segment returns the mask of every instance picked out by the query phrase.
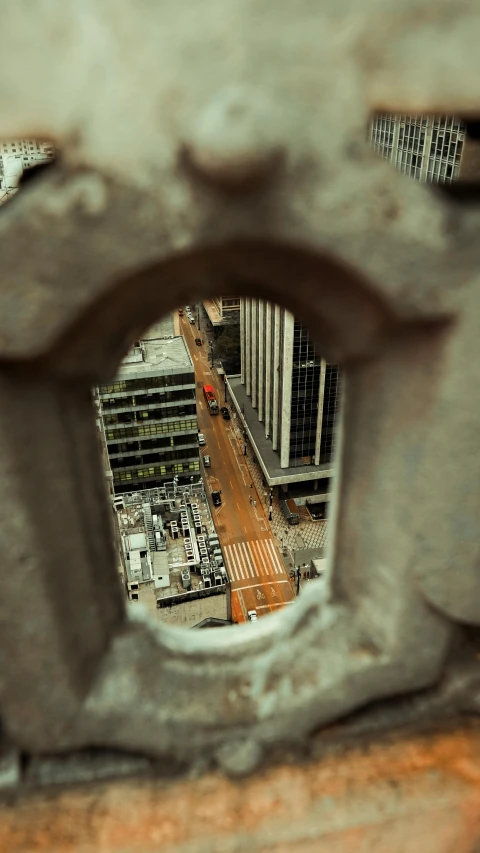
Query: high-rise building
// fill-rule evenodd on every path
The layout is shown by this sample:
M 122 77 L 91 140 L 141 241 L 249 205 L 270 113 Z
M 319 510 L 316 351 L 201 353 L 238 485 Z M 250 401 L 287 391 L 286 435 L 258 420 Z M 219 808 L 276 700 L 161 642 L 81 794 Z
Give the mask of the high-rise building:
M 336 365 L 327 364 L 311 339 L 308 329 L 283 308 L 253 299 L 242 299 L 241 304 L 241 376 L 229 378 L 232 394 L 246 425 L 245 430 L 268 484 L 291 489 L 296 483 L 307 487 L 312 480 L 314 488 L 324 490 L 317 481 L 329 482 L 335 443 L 335 429 L 339 408 L 339 371 Z M 467 127 L 455 117 L 379 114 L 372 119 L 369 129 L 369 139 L 375 151 L 402 172 L 418 181 L 444 184 L 479 172 L 471 165 L 478 162 L 478 144 L 470 138 Z
M 227 324 L 234 323 L 239 321 L 240 307 L 240 298 L 236 297 L 227 297 L 221 296 L 210 299 L 203 300 L 203 307 L 213 330 L 215 330 Z
M 425 181 L 435 183 L 450 183 L 461 176 L 462 157 L 466 139 L 465 125 L 453 116 L 438 116 L 379 114 L 372 119 L 369 136 L 374 150 L 390 162 L 401 172 L 418 181 Z
M 330 477 L 334 448 L 334 430 L 339 407 L 339 371 L 336 365 L 327 364 L 312 339 L 309 330 L 285 309 L 257 299 L 241 299 L 241 376 L 229 378 L 231 392 L 241 415 L 245 420 L 247 434 L 268 485 L 287 487 L 296 484 L 316 492 L 319 480 L 326 480 Z
M 103 419 L 105 440 L 111 467 L 114 492 L 118 494 L 158 486 L 177 477 L 179 482 L 187 482 L 200 469 L 199 456 L 194 367 L 183 337 L 161 337 L 138 341 L 125 357 L 113 382 L 101 385 L 96 391 L 97 405 Z
M 0 141 L 0 206 L 18 191 L 24 171 L 40 165 L 44 165 L 55 158 L 55 148 L 50 141 L 30 139 Z

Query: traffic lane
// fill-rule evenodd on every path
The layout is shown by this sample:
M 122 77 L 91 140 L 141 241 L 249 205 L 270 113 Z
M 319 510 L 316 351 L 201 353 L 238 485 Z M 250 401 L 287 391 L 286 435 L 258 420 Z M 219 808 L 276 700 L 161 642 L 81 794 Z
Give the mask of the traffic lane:
M 231 567 L 231 549 L 236 546 L 239 538 L 243 546 L 241 562 L 244 573 L 249 569 L 252 577 L 247 580 L 234 580 L 232 570 L 229 571 L 233 589 L 242 591 L 242 599 L 247 609 L 255 609 L 259 606 L 259 616 L 275 610 L 294 599 L 294 594 L 290 580 L 284 570 L 282 559 L 270 532 L 259 533 L 259 521 L 256 516 L 255 509 L 249 502 L 249 489 L 240 478 L 237 466 L 235 485 L 230 476 L 231 466 L 236 464 L 230 440 L 224 429 L 225 422 L 221 421 L 215 429 L 216 434 L 220 430 L 219 440 L 222 448 L 222 460 L 230 455 L 231 461 L 229 470 L 222 466 L 218 483 L 222 488 L 222 496 L 227 513 L 222 520 L 222 548 L 230 553 L 230 558 L 227 562 L 227 567 Z M 268 543 L 270 550 L 261 550 L 260 543 Z M 218 527 L 218 517 L 216 523 Z
M 295 600 L 295 594 L 290 579 L 286 578 L 271 583 L 259 581 L 247 585 L 241 586 L 237 583 L 232 585 L 232 589 L 241 596 L 247 610 L 255 609 L 259 610 L 259 615 L 264 615 L 268 612 L 278 609 Z
M 182 322 L 182 331 L 194 363 L 196 380 L 202 387 L 196 387 L 197 416 L 199 431 L 205 436 L 205 445 L 200 446 L 200 451 L 202 458 L 207 454 L 210 458 L 210 466 L 207 470 L 202 463 L 202 474 L 207 491 L 213 519 L 218 533 L 222 533 L 222 538 L 227 535 L 240 535 L 245 533 L 245 527 L 239 519 L 238 514 L 233 514 L 231 519 L 226 518 L 231 514 L 226 509 L 234 505 L 236 490 L 229 472 L 233 469 L 232 460 L 226 461 L 226 448 L 222 440 L 222 431 L 218 423 L 222 415 L 211 415 L 203 394 L 203 384 L 212 384 L 212 375 L 205 353 L 196 352 L 203 348 L 195 346 L 195 338 L 198 334 L 194 325 L 190 324 L 184 316 Z M 213 505 L 211 494 L 215 490 L 222 491 L 222 504 L 219 508 Z
M 269 601 L 261 586 L 256 591 L 244 590 L 231 590 L 232 601 L 237 598 L 240 604 L 236 606 L 236 621 L 239 622 L 247 620 L 249 611 L 255 611 L 258 618 L 262 618 L 271 613 L 277 612 L 286 606 L 290 605 L 295 602 L 295 597 L 286 596 L 282 600 L 279 596 Z
M 247 612 L 244 605 L 240 594 L 233 590 L 231 590 L 231 605 L 232 621 L 239 624 L 247 620 Z
M 219 465 L 216 474 L 222 489 L 222 501 L 227 509 L 230 522 L 227 532 L 229 541 L 239 536 L 243 538 L 248 537 L 251 532 L 251 521 L 249 517 L 249 507 L 244 494 L 245 487 L 241 478 L 225 427 L 225 422 L 219 415 L 217 424 L 214 430 L 217 444 Z
M 195 364 L 195 378 L 202 386 L 196 389 L 197 407 L 197 415 L 200 431 L 205 437 L 206 443 L 201 448 L 201 456 L 210 455 L 210 469 L 203 468 L 202 474 L 207 487 L 214 521 L 221 527 L 223 534 L 235 536 L 246 533 L 245 520 L 240 517 L 238 513 L 242 514 L 242 508 L 237 499 L 238 485 L 235 481 L 235 465 L 231 449 L 226 444 L 222 427 L 224 422 L 220 415 L 211 415 L 203 395 L 203 385 L 213 383 L 213 376 L 205 354 L 199 355 L 194 351 L 202 349 L 195 345 L 196 328 L 182 317 L 184 337 Z M 211 493 L 214 489 L 222 492 L 222 507 L 215 508 L 211 499 Z M 233 510 L 230 521 L 226 517 L 230 512 L 224 513 L 225 509 Z
M 210 455 L 211 465 L 209 469 L 204 469 L 204 478 L 208 484 L 209 492 L 216 488 L 222 492 L 222 504 L 228 511 L 229 523 L 225 525 L 225 534 L 230 538 L 236 538 L 239 534 L 243 537 L 248 536 L 252 526 L 247 499 L 245 492 L 245 483 L 241 476 L 230 440 L 226 430 L 226 423 L 220 415 L 211 415 L 205 402 L 199 395 L 204 393 L 198 389 L 197 401 L 200 425 L 203 429 L 207 441 L 201 455 Z M 211 378 L 204 374 L 203 379 L 207 380 Z M 254 527 L 254 534 L 259 529 Z
M 258 504 L 259 518 L 256 509 L 250 502 L 251 494 L 245 473 L 240 470 L 240 463 L 228 430 L 228 422 L 219 416 L 212 416 L 203 398 L 203 390 L 197 389 L 199 393 L 197 400 L 199 404 L 199 423 L 208 440 L 208 454 L 211 458 L 212 468 L 203 471 L 210 493 L 213 486 L 222 491 L 222 506 L 218 508 L 211 506 L 215 524 L 220 535 L 223 548 L 237 538 L 257 540 L 261 538 L 269 540 L 277 552 L 277 564 L 283 565 L 272 536 L 261 526 L 264 522 L 264 509 Z M 244 583 L 232 581 L 232 590 L 238 589 L 238 593 L 247 609 L 257 609 L 255 605 L 258 604 L 260 616 L 281 606 L 295 598 L 290 581 L 285 573 L 276 579 L 267 582 L 266 586 L 258 586 L 264 582 L 263 578 L 253 579 L 247 590 Z M 217 374 L 211 370 L 206 357 L 199 356 L 194 352 L 196 329 L 187 321 L 185 329 L 187 344 L 192 355 L 196 357 L 196 378 L 204 384 L 212 384 L 216 391 L 217 401 L 221 403 L 220 396 L 223 389 Z M 259 537 L 259 528 L 264 532 L 263 537 Z
M 210 501 L 212 490 L 221 490 L 222 506 L 216 509 L 211 501 L 213 517 L 221 523 L 224 535 L 228 538 L 248 536 L 248 517 L 246 517 L 246 508 L 242 503 L 235 468 L 235 463 L 229 441 L 226 440 L 223 428 L 223 419 L 218 415 L 211 415 L 205 402 L 198 400 L 199 422 L 206 439 L 206 443 L 202 450 L 202 457 L 206 454 L 210 456 L 210 466 L 207 470 L 203 465 L 203 477 L 208 490 Z

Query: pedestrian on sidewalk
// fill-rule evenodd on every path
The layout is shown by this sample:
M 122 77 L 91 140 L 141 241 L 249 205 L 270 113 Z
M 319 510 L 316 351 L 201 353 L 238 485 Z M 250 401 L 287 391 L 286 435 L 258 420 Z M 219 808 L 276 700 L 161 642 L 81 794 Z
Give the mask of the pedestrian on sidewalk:
M 253 483 L 250 484 L 250 489 L 253 489 Z
M 254 498 L 253 503 L 254 508 L 256 508 L 257 504 L 257 502 Z
M 253 500 L 251 494 L 249 497 L 250 505 L 252 505 Z

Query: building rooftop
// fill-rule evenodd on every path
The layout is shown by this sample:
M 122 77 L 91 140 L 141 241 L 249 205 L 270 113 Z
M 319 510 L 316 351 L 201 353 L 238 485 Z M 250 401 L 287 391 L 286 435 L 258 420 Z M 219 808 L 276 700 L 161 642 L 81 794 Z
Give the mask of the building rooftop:
M 146 332 L 142 334 L 142 340 L 147 340 L 175 336 L 174 319 L 172 312 L 170 312 L 163 317 L 149 328 Z
M 217 306 L 213 300 L 207 299 L 203 301 L 203 305 L 213 326 L 222 325 L 222 317 L 219 311 Z
M 143 605 L 152 616 L 162 621 L 191 627 L 203 619 L 212 616 L 224 619 L 227 615 L 226 590 L 226 569 L 221 567 L 213 556 L 213 550 L 219 548 L 216 531 L 201 479 L 189 486 L 157 488 L 119 496 L 116 505 L 118 523 L 125 560 L 125 577 L 130 590 L 128 594 L 133 606 Z M 209 557 L 208 568 L 201 564 L 200 538 L 210 541 L 215 544 L 205 544 Z M 182 513 L 189 517 L 188 530 L 184 531 L 181 522 Z M 194 525 L 193 506 L 199 514 L 199 531 Z M 193 563 L 189 557 L 190 547 L 196 555 Z M 220 596 L 222 604 L 214 603 L 213 599 Z
M 139 347 L 133 348 L 122 363 L 117 374 L 117 378 L 129 379 L 138 378 L 148 375 L 171 374 L 194 370 L 193 363 L 183 337 L 179 336 L 176 337 L 166 337 L 147 339 L 142 340 Z
M 333 463 L 322 464 L 317 466 L 307 464 L 297 467 L 281 468 L 279 454 L 273 449 L 271 440 L 265 437 L 265 426 L 258 418 L 258 411 L 253 408 L 250 397 L 248 397 L 240 376 L 228 376 L 227 380 L 231 399 L 236 409 L 241 422 L 245 427 L 249 441 L 258 453 L 259 461 L 265 478 L 269 486 L 289 484 L 333 476 Z

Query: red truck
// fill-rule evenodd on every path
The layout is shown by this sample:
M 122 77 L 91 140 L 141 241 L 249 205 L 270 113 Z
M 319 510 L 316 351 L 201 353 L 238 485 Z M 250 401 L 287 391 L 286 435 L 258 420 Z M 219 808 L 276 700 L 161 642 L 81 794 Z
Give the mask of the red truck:
M 211 415 L 218 415 L 219 409 L 215 394 L 212 386 L 208 385 L 204 385 L 203 390 L 205 398 L 209 411 Z

